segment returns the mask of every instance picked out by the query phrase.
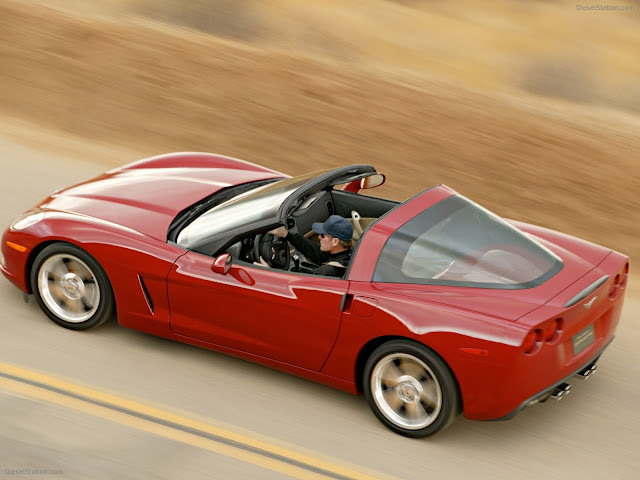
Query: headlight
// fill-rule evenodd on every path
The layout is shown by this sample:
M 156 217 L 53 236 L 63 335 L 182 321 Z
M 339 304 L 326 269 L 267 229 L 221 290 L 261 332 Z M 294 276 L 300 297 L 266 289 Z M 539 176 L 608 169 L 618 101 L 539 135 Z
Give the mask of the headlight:
M 41 211 L 36 213 L 30 213 L 23 217 L 18 219 L 9 227 L 13 230 L 22 230 L 27 228 L 37 223 L 43 219 L 46 213 Z

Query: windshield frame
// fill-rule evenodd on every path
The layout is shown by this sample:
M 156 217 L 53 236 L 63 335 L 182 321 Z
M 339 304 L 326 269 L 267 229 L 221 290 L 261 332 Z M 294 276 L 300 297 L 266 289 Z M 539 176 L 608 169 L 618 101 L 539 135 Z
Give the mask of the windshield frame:
M 286 219 L 305 198 L 323 189 L 330 188 L 333 183 L 358 175 L 377 172 L 371 165 L 353 165 L 351 166 L 310 173 L 299 176 L 282 179 L 243 193 L 201 213 L 180 231 L 176 237 L 176 244 L 180 247 L 210 255 L 218 253 L 239 239 L 254 232 L 258 233 L 272 227 L 286 224 Z M 216 219 L 223 219 L 226 226 L 221 229 L 215 226 Z M 236 215 L 242 213 L 241 217 Z

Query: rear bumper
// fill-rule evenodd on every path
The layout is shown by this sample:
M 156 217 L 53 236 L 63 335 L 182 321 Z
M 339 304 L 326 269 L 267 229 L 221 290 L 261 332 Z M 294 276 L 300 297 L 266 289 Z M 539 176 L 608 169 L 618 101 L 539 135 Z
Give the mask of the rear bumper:
M 587 361 L 572 373 L 561 380 L 556 382 L 522 402 L 516 409 L 504 416 L 493 420 L 496 421 L 504 421 L 512 419 L 527 406 L 537 403 L 549 397 L 554 391 L 558 387 L 582 371 L 590 365 L 596 363 L 606 348 L 610 345 L 613 340 L 612 337 L 602 349 L 601 349 Z

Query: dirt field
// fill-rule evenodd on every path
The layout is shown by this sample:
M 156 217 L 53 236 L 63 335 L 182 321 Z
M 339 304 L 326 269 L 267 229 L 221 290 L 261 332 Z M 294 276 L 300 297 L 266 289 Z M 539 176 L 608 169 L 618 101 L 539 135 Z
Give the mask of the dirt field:
M 276 21 L 258 23 L 256 15 L 232 2 L 214 2 L 227 17 L 198 17 L 197 12 L 176 9 L 174 3 L 115 0 L 100 2 L 101 10 L 90 2 L 64 1 L 41 2 L 8 0 L 0 4 L 0 112 L 4 132 L 24 144 L 102 163 L 107 168 L 134 161 L 137 157 L 178 150 L 203 150 L 236 156 L 293 174 L 350 163 L 372 163 L 390 179 L 376 194 L 401 200 L 433 184 L 444 183 L 504 216 L 552 227 L 610 246 L 633 256 L 640 253 L 640 203 L 637 197 L 640 190 L 640 116 L 635 109 L 617 110 L 600 102 L 570 103 L 571 98 L 551 99 L 504 87 L 506 63 L 492 76 L 463 64 L 465 57 L 449 46 L 437 58 L 404 37 L 393 37 L 406 44 L 401 57 L 377 36 L 377 44 L 366 26 L 377 25 L 381 15 L 358 18 L 353 11 L 340 11 L 339 2 L 310 2 L 310 10 L 318 22 L 333 13 L 337 23 L 328 30 L 301 29 L 302 10 L 285 1 L 273 2 L 294 46 L 274 35 Z M 434 24 L 434 14 L 409 5 L 423 2 L 376 2 L 398 30 L 407 19 L 407 29 Z M 617 56 L 623 60 L 630 42 L 638 39 L 633 30 L 618 28 L 617 40 L 627 45 Z M 470 46 L 477 23 L 467 18 L 470 30 L 460 29 L 460 47 Z M 610 62 L 609 66 L 630 73 L 620 83 L 637 74 L 633 65 L 626 69 Z M 159 24 L 159 19 L 199 30 L 190 30 Z M 3 158 L 3 176 L 10 177 L 10 159 Z M 634 16 L 623 19 L 625 26 L 639 19 L 640 5 Z M 353 27 L 353 38 L 339 36 L 349 24 Z M 244 24 L 235 25 L 228 20 L 241 13 Z M 411 58 L 418 59 L 415 72 L 406 70 Z M 488 60 L 487 42 L 479 61 Z M 536 26 L 544 17 L 529 15 Z M 434 74 L 426 74 L 431 57 Z M 444 36 L 444 25 L 434 35 Z M 465 15 L 453 19 L 461 25 Z M 371 43 L 358 42 L 358 34 Z M 441 59 L 449 54 L 451 65 Z

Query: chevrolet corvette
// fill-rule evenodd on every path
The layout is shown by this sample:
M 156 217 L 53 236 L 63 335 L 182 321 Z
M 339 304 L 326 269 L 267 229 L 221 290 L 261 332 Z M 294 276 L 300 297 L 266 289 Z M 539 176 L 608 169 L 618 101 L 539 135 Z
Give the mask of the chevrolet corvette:
M 173 153 L 145 159 L 108 172 L 89 181 L 55 192 L 18 218 L 3 232 L 0 271 L 28 297 L 32 294 L 44 313 L 60 326 L 76 330 L 94 328 L 115 316 L 120 325 L 253 361 L 365 397 L 375 416 L 390 430 L 409 437 L 426 437 L 444 429 L 460 414 L 475 420 L 510 419 L 528 405 L 564 397 L 569 390 L 571 378 L 588 378 L 613 337 L 621 314 L 630 261 L 624 254 L 548 229 L 500 217 L 443 185 L 431 187 L 401 203 L 358 192 L 383 185 L 385 177 L 370 165 L 354 165 L 293 177 L 235 158 L 203 153 Z M 312 262 L 283 238 L 268 233 L 279 226 L 317 242 L 312 225 L 333 215 L 348 218 L 354 230 L 351 260 L 342 277 L 316 276 Z M 258 264 L 262 256 L 268 267 Z

